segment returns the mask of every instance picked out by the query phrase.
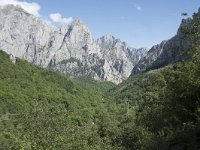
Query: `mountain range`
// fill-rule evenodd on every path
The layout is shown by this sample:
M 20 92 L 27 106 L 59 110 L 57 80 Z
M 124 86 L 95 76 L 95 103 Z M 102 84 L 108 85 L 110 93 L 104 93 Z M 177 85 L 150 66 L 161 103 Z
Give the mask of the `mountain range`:
M 187 40 L 184 38 L 185 34 L 184 34 L 182 29 L 186 27 L 191 27 L 190 20 L 192 19 L 190 18 L 186 19 L 182 19 L 182 21 L 176 35 L 168 40 L 165 40 L 163 41 L 159 44 L 155 45 L 150 49 L 146 55 L 146 56 L 139 60 L 139 62 L 134 67 L 132 71 L 132 75 L 138 74 L 139 72 L 152 70 L 161 68 L 169 64 L 174 64 L 179 61 L 182 61 L 187 60 L 187 53 L 191 48 L 191 42 Z M 200 8 L 197 14 L 196 12 L 196 16 L 200 16 Z
M 183 19 L 176 35 L 170 39 L 163 41 L 159 44 L 152 47 L 149 51 L 145 48 L 140 48 L 138 49 L 130 47 L 127 43 L 120 40 L 111 35 L 106 35 L 98 39 L 94 39 L 89 29 L 83 21 L 79 19 L 74 20 L 71 24 L 63 24 L 62 27 L 58 28 L 51 24 L 43 20 L 28 13 L 19 6 L 8 5 L 0 7 L 0 49 L 12 55 L 12 58 L 19 57 L 42 67 L 52 69 L 74 77 L 87 76 L 97 80 L 110 81 L 117 84 L 128 78 L 130 75 L 134 75 L 143 71 L 158 69 L 169 64 L 173 64 L 179 61 L 187 59 L 187 55 L 183 54 L 188 51 L 190 47 L 190 42 L 185 40 L 183 37 L 184 35 L 181 30 L 184 27 L 189 26 L 189 19 Z M 199 12 L 195 15 L 200 15 L 200 10 Z
M 0 8 L 0 127 L 0 149 L 5 150 L 11 149 L 42 150 L 50 149 L 67 150 L 141 150 L 200 150 L 200 144 L 200 31 L 200 10 L 188 19 L 183 19 L 176 35 L 170 39 L 153 46 L 148 52 L 145 48 L 135 49 L 110 34 L 95 40 L 88 28 L 82 20 L 78 19 L 69 24 L 65 24 L 60 29 L 42 19 L 31 15 L 18 6 L 8 5 Z
M 129 46 L 125 43 L 111 35 L 107 35 L 95 40 L 85 23 L 79 19 L 75 20 L 70 24 L 64 24 L 60 29 L 54 26 L 41 19 L 34 16 L 28 13 L 19 6 L 8 5 L 0 8 L 0 17 L 1 21 L 0 26 L 0 49 L 1 49 L 14 57 L 18 57 L 26 60 L 42 67 L 47 67 L 71 76 L 88 76 L 98 80 L 109 81 L 118 84 L 129 77 L 133 68 L 146 53 L 147 49 L 144 48 L 136 49 Z

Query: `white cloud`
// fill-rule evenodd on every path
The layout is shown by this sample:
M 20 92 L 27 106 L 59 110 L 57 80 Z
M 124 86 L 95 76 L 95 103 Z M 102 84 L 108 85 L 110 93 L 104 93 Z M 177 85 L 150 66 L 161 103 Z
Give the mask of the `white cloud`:
M 142 11 L 142 7 L 140 5 L 136 4 L 134 6 L 136 10 L 141 11 Z
M 35 16 L 39 17 L 41 16 L 39 12 L 39 11 L 41 7 L 38 3 L 32 2 L 29 3 L 29 2 L 18 0 L 0 0 L 0 6 L 4 6 L 10 4 L 12 4 L 16 6 L 17 5 L 21 6 L 24 10 L 31 14 L 35 15 Z
M 73 21 L 73 18 L 71 17 L 67 18 L 63 18 L 61 14 L 59 13 L 53 13 L 49 15 L 49 18 L 55 23 L 64 24 L 62 23 L 69 24 Z
M 59 13 L 53 13 L 49 15 L 49 17 L 51 20 L 51 21 L 46 17 L 41 15 L 39 12 L 41 8 L 41 7 L 38 3 L 34 2 L 28 2 L 24 0 L 0 0 L 0 6 L 4 6 L 10 4 L 14 5 L 15 6 L 19 5 L 20 6 L 26 11 L 31 14 L 37 17 L 40 17 L 44 19 L 44 20 L 50 22 L 48 23 L 54 22 L 52 23 L 64 24 L 62 23 L 69 24 L 73 21 L 73 18 L 71 17 L 67 18 L 63 18 L 61 14 Z

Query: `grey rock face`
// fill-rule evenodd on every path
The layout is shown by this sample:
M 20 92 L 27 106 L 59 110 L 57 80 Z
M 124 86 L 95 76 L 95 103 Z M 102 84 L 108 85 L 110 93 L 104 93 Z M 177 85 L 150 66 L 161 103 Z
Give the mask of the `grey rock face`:
M 147 50 L 143 48 L 139 49 L 135 49 L 128 46 L 127 43 L 121 41 L 110 35 L 105 35 L 107 36 L 104 36 L 99 39 L 97 39 L 97 43 L 100 45 L 101 49 L 101 53 L 103 57 L 106 61 L 105 60 L 105 64 L 103 67 L 105 73 L 104 77 L 108 80 L 112 80 L 113 77 L 118 80 L 118 83 L 130 76 L 131 72 L 132 69 L 145 54 L 147 51 Z
M 170 39 L 166 41 L 164 41 L 159 44 L 154 46 L 148 51 L 146 56 L 141 59 L 140 60 L 138 64 L 133 67 L 132 73 L 133 75 L 138 73 L 142 71 L 146 71 L 156 69 L 158 69 L 165 66 L 169 64 L 173 64 L 177 62 L 178 61 L 187 59 L 185 58 L 187 57 L 183 55 L 184 53 L 185 52 L 189 50 L 190 46 L 190 42 L 183 39 L 183 34 L 181 31 L 181 27 L 189 25 L 188 20 L 187 18 L 186 20 L 182 20 L 182 22 L 178 31 L 176 35 Z
M 127 44 L 111 36 L 106 36 L 94 41 L 91 33 L 85 24 L 80 20 L 75 20 L 70 24 L 64 25 L 59 29 L 34 16 L 29 14 L 19 7 L 8 5 L 9 6 L 0 7 L 0 48 L 6 52 L 15 56 L 26 60 L 42 67 L 47 67 L 74 76 L 81 76 L 83 75 L 90 76 L 95 79 L 100 80 L 110 81 L 115 83 L 119 83 L 130 75 L 133 67 L 145 53 L 145 49 L 138 50 L 127 46 Z
M 35 17 L 27 13 L 22 9 L 18 7 L 15 7 L 11 5 L 9 5 L 2 8 L 1 7 L 0 14 L 1 21 L 0 24 L 0 48 L 10 54 L 13 54 L 14 56 L 22 58 L 41 66 L 47 66 L 51 56 L 53 52 L 58 46 L 54 44 L 53 46 L 50 46 L 50 42 L 54 35 L 54 32 L 56 32 L 56 29 Z M 49 51 L 51 47 L 52 51 Z

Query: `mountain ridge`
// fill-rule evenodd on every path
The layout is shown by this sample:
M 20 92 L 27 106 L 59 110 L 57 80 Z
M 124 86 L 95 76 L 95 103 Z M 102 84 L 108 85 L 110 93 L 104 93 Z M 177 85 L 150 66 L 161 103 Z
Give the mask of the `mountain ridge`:
M 79 19 L 73 21 L 71 24 L 65 25 L 58 29 L 34 16 L 29 14 L 22 9 L 11 5 L 0 8 L 0 16 L 1 20 L 0 27 L 0 35 L 5 35 L 0 37 L 0 48 L 6 52 L 20 58 L 22 58 L 42 67 L 46 67 L 67 74 L 74 76 L 89 76 L 97 80 L 110 81 L 118 84 L 122 81 L 128 78 L 133 67 L 146 52 L 145 50 L 135 54 L 136 49 L 128 48 L 127 44 L 123 42 L 115 40 L 116 44 L 110 49 L 105 48 L 103 43 L 99 43 L 99 39 L 95 40 L 92 35 L 89 29 L 84 22 Z M 117 54 L 107 53 L 109 49 Z
M 162 68 L 163 67 L 169 64 L 174 64 L 179 61 L 182 61 L 187 60 L 187 53 L 191 46 L 191 42 L 188 40 L 184 39 L 185 34 L 182 31 L 183 28 L 191 26 L 190 22 L 191 18 L 186 18 L 188 19 L 182 19 L 182 21 L 178 29 L 177 34 L 168 40 L 165 40 L 163 41 L 159 44 L 153 46 L 147 53 L 147 55 L 140 60 L 137 65 L 135 65 L 132 71 L 132 75 L 138 74 L 139 73 L 143 71 L 145 71 Z M 200 8 L 197 14 L 195 15 L 200 16 Z

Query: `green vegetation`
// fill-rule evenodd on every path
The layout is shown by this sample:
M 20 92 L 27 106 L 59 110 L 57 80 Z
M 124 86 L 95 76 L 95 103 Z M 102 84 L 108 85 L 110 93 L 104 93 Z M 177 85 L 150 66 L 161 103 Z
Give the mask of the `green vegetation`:
M 76 79 L 75 77 L 74 82 L 78 82 L 80 84 L 84 87 L 89 89 L 93 89 L 93 90 L 101 93 L 104 94 L 108 91 L 116 86 L 115 84 L 111 82 L 99 81 L 93 79 L 90 77 L 82 76 L 77 78 Z
M 185 63 L 178 63 L 175 67 L 170 66 L 160 71 L 147 74 L 141 74 L 126 81 L 112 91 L 112 94 L 116 99 L 118 103 L 129 103 L 129 111 L 137 115 L 129 122 L 123 132 L 122 143 L 127 149 L 171 149 L 188 149 L 195 150 L 200 148 L 200 128 L 199 123 L 200 111 L 200 83 L 199 70 L 200 68 L 199 63 L 200 54 L 198 60 L 194 58 L 192 61 Z M 132 111 L 133 108 L 136 111 Z
M 186 39 L 191 41 L 191 49 L 188 55 L 191 58 L 186 62 L 180 62 L 172 66 L 166 66 L 165 68 L 151 72 L 142 73 L 136 76 L 133 76 L 116 87 L 112 83 L 106 82 L 95 81 L 88 78 L 71 79 L 61 74 L 45 69 L 36 66 L 18 58 L 15 65 L 11 62 L 8 55 L 0 50 L 0 149 L 25 150 L 128 150 L 200 150 L 200 46 L 199 48 L 200 22 L 198 16 L 194 15 L 194 19 L 189 20 L 191 26 L 182 29 Z
M 190 26 L 184 27 L 182 30 L 185 39 L 191 42 L 190 50 L 187 54 L 189 58 L 188 61 L 180 62 L 173 66 L 168 66 L 160 70 L 152 72 L 142 73 L 136 76 L 131 77 L 118 86 L 111 90 L 110 94 L 115 98 L 118 103 L 126 103 L 129 110 L 129 115 L 134 116 L 133 118 L 124 124 L 124 127 L 121 132 L 121 144 L 127 149 L 136 149 L 153 150 L 157 149 L 168 150 L 200 150 L 200 75 L 200 49 L 199 45 L 200 39 L 200 18 L 195 14 L 193 19 L 188 20 Z
M 23 60 L 17 59 L 16 64 L 14 64 L 9 60 L 9 56 L 1 50 L 0 53 L 0 116 L 0 149 L 71 149 L 118 149 L 118 147 L 109 136 L 115 132 L 118 123 L 117 116 L 117 107 L 115 103 L 103 95 L 104 89 L 109 88 L 111 84 L 89 81 L 92 83 L 83 84 L 84 81 L 79 80 L 75 81 L 68 78 L 58 73 L 46 69 L 40 68 Z M 114 121 L 116 126 L 110 126 Z

